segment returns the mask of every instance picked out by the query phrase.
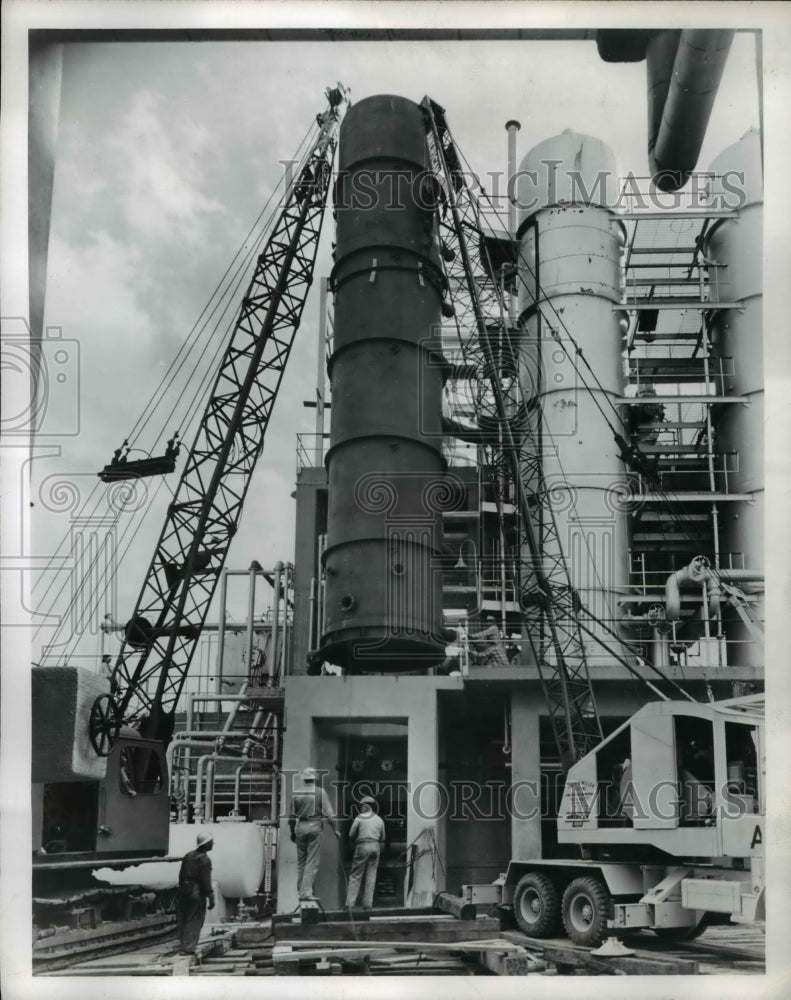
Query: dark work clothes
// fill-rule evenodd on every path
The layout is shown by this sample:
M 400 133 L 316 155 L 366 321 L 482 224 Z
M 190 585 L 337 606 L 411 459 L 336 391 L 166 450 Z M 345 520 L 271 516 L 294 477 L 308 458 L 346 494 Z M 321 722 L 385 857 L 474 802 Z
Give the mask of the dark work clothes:
M 195 849 L 184 856 L 180 869 L 177 896 L 177 914 L 182 952 L 194 952 L 197 945 L 205 917 L 207 900 L 214 906 L 214 898 L 211 881 L 212 864 L 205 850 Z

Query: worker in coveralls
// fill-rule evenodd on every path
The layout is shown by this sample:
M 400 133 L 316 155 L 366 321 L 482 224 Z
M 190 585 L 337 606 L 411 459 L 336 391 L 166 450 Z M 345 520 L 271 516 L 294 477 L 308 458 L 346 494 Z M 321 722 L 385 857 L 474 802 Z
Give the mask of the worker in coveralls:
M 181 954 L 194 954 L 205 918 L 207 900 L 209 909 L 214 909 L 215 901 L 211 879 L 212 865 L 208 855 L 213 846 L 213 837 L 208 834 L 198 834 L 196 848 L 185 855 L 180 866 L 176 905 L 181 947 Z
M 353 908 L 356 904 L 361 885 L 363 890 L 362 897 L 362 908 L 367 909 L 372 908 L 379 859 L 385 840 L 385 828 L 383 820 L 375 813 L 376 801 L 369 797 L 363 797 L 360 802 L 361 810 L 353 822 L 348 836 L 355 845 L 346 898 L 346 908 Z
M 509 661 L 504 642 L 495 616 L 490 613 L 483 615 L 481 630 L 470 638 L 471 653 L 477 665 L 488 667 L 494 667 L 509 666 Z
M 340 839 L 340 832 L 328 796 L 322 787 L 316 785 L 316 771 L 309 766 L 302 773 L 303 788 L 295 790 L 292 797 L 291 815 L 289 821 L 291 837 L 297 848 L 298 882 L 298 898 L 304 901 L 318 898 L 314 895 L 314 883 L 319 867 L 321 832 L 324 818 L 329 820 L 333 828 L 336 838 Z

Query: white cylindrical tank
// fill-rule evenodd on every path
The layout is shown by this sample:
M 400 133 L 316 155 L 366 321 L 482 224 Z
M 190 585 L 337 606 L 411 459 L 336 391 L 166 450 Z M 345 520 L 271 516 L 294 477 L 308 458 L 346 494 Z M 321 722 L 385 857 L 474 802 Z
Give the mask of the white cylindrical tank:
M 247 898 L 257 893 L 264 875 L 265 861 L 264 829 L 253 823 L 191 824 L 171 824 L 168 855 L 179 858 L 195 848 L 198 834 L 210 834 L 214 839 L 214 845 L 209 854 L 212 864 L 212 877 L 224 898 Z M 151 861 L 119 871 L 105 868 L 97 870 L 94 875 L 112 885 L 144 885 L 153 889 L 171 888 L 178 883 L 179 862 Z
M 618 600 L 628 589 L 627 519 L 622 507 L 627 484 L 617 445 L 601 411 L 620 429 L 611 400 L 623 395 L 623 317 L 613 305 L 622 302 L 620 258 L 624 242 L 624 227 L 607 206 L 615 205 L 618 172 L 613 152 L 600 140 L 568 130 L 536 146 L 522 161 L 517 186 L 519 212 L 519 279 L 520 379 L 524 402 L 533 421 L 531 440 L 540 442 L 543 471 L 571 579 L 585 606 L 615 629 L 619 613 Z M 594 639 L 582 634 L 589 664 L 611 662 L 611 658 Z M 599 383 L 575 354 L 575 343 L 581 348 Z M 610 646 L 619 644 L 608 633 L 593 626 Z M 543 422 L 538 426 L 535 401 L 543 408 Z M 593 390 L 588 393 L 574 364 Z
M 750 405 L 726 404 L 716 416 L 716 452 L 728 454 L 727 488 L 730 493 L 748 494 L 750 499 L 722 504 L 720 514 L 720 563 L 721 567 L 763 571 L 764 495 L 763 455 L 764 391 L 762 307 L 762 180 L 760 135 L 752 129 L 742 139 L 725 150 L 710 164 L 709 171 L 714 174 L 713 195 L 727 207 L 738 208 L 737 216 L 718 220 L 707 235 L 704 252 L 708 259 L 726 267 L 715 269 L 718 300 L 739 303 L 739 308 L 715 312 L 712 324 L 713 353 L 722 360 L 725 374 L 723 392 L 744 397 Z M 738 615 L 726 609 L 726 631 L 729 665 L 763 665 L 763 652 Z M 763 620 L 763 593 L 752 611 Z

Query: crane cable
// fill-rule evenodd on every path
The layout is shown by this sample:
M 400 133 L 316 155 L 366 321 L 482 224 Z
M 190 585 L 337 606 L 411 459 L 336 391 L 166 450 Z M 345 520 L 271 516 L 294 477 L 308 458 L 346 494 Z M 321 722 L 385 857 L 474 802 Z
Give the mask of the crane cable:
M 554 330 L 552 330 L 553 339 L 559 344 L 568 358 L 586 390 L 594 402 L 617 443 L 623 448 L 626 444 L 622 436 L 618 433 L 601 406 L 594 391 L 590 386 L 567 348 L 561 341 Z M 557 321 L 564 331 L 568 339 L 574 347 L 576 355 L 581 358 L 600 390 L 605 396 L 616 417 L 622 419 L 609 398 L 608 394 L 578 344 L 550 299 L 546 299 L 555 314 Z M 518 253 L 519 262 L 524 263 L 524 268 L 536 283 L 535 303 L 540 316 L 546 321 L 546 317 L 539 303 L 541 296 L 541 288 L 536 275 L 520 249 Z M 628 641 L 624 640 L 602 620 L 593 614 L 586 607 L 580 606 L 585 613 L 604 628 L 622 644 L 637 654 L 634 647 Z M 595 639 L 600 645 L 633 673 L 636 673 L 626 660 L 616 654 L 593 632 L 582 623 L 578 624 Z M 695 701 L 684 689 L 652 664 L 647 664 L 665 680 L 672 684 L 688 699 Z M 662 488 L 656 476 L 652 473 L 651 477 L 654 488 L 662 496 L 663 502 L 669 505 L 670 499 Z M 485 199 L 498 219 L 502 223 L 502 219 L 485 190 L 481 187 L 482 192 Z M 554 440 L 542 409 L 540 415 L 543 423 L 553 441 Z M 683 522 L 684 515 L 671 509 L 670 513 L 675 519 Z M 636 445 L 627 446 L 633 454 L 642 455 Z M 523 273 L 517 267 L 517 280 L 521 280 L 527 286 Z M 461 155 L 466 165 L 470 166 L 465 156 Z M 486 251 L 490 270 L 492 270 L 491 262 L 488 258 L 488 251 Z M 642 680 L 649 683 L 645 678 L 637 675 Z M 600 584 L 601 579 L 596 571 Z M 502 314 L 502 302 L 500 308 Z M 626 460 L 622 455 L 622 460 Z
M 283 182 L 281 178 L 233 257 L 191 330 L 172 363 L 160 382 L 137 422 L 136 429 L 129 437 L 137 437 L 148 423 L 168 390 L 174 383 L 176 376 L 186 361 L 188 348 L 194 339 L 202 318 L 206 316 L 197 336 L 197 340 L 204 333 L 212 316 L 217 312 L 223 298 L 227 296 L 227 301 L 211 333 L 211 339 L 215 336 L 224 316 L 235 302 L 235 297 L 239 287 L 246 275 L 246 269 L 251 258 L 260 246 L 269 231 L 274 212 L 272 212 L 253 243 L 252 248 L 245 252 L 232 279 L 234 287 L 228 286 L 223 292 L 222 287 L 253 232 L 258 225 Z M 78 601 L 84 598 L 84 587 L 90 579 L 97 562 L 101 558 L 103 547 L 99 546 L 79 585 L 76 589 L 55 632 L 45 648 L 49 648 L 54 644 Z M 184 423 L 189 423 L 194 417 L 202 400 L 208 382 L 213 374 L 213 367 L 209 364 L 193 395 L 184 419 Z M 316 124 L 311 124 L 299 145 L 296 158 L 302 166 L 314 143 L 310 144 L 308 153 L 300 153 L 308 139 L 317 132 Z M 71 532 L 67 531 L 56 550 L 40 573 L 38 581 L 42 581 L 46 572 L 51 569 L 58 554 L 71 537 Z M 49 611 L 43 614 L 51 614 L 57 601 L 70 581 L 67 577 L 50 602 Z M 114 580 L 123 558 L 131 545 L 127 545 L 121 558 L 117 560 L 106 582 L 105 586 Z M 105 500 L 105 495 L 103 491 L 87 520 L 90 523 Z M 98 578 L 90 592 L 88 600 L 92 600 L 96 595 L 96 591 L 104 582 Z M 110 530 L 116 526 L 123 511 L 122 506 L 117 509 L 110 526 Z M 40 601 L 45 600 L 57 577 L 53 575 Z M 97 482 L 86 501 L 86 506 L 101 487 Z M 47 622 L 41 622 L 33 635 L 38 635 L 43 627 L 51 627 Z M 121 541 L 134 525 L 134 519 L 127 526 L 122 537 Z M 199 358 L 192 370 L 192 375 L 196 372 L 202 358 Z M 217 301 L 206 317 L 207 309 L 216 297 Z M 158 485 L 152 500 L 156 497 L 164 479 Z M 158 395 L 162 398 L 155 402 Z M 230 327 L 226 324 L 226 333 Z M 78 642 L 80 636 L 75 636 Z M 138 511 L 142 514 L 141 507 Z
M 654 491 L 660 496 L 660 502 L 665 506 L 670 517 L 684 526 L 691 524 L 687 515 L 671 506 L 675 496 L 674 491 L 665 490 L 654 472 L 649 466 L 649 459 L 640 451 L 638 446 L 630 442 L 626 442 L 607 417 L 602 408 L 594 391 L 590 386 L 568 349 L 556 335 L 556 331 L 552 331 L 553 338 L 559 345 L 571 363 L 583 386 L 590 396 L 606 423 L 619 447 L 626 448 L 627 455 L 640 464 L 639 473 L 647 478 Z M 591 374 L 601 392 L 605 396 L 617 419 L 622 419 L 583 352 L 550 299 L 545 299 L 555 314 L 558 323 Z M 539 303 L 541 289 L 535 273 L 520 249 L 517 258 L 536 283 L 536 307 L 541 317 L 549 323 Z M 484 198 L 491 207 L 499 222 L 503 222 L 502 217 L 483 188 L 481 188 Z M 526 279 L 517 268 L 517 279 L 527 287 Z M 696 536 L 690 526 L 687 536 L 690 540 L 694 540 Z M 719 577 L 720 571 L 711 566 L 711 572 Z M 628 459 L 622 455 L 622 460 L 629 464 Z
M 264 218 L 284 181 L 282 175 L 273 188 L 266 202 L 243 239 L 214 288 L 192 327 L 137 420 L 127 438 L 132 443 L 138 438 L 150 421 L 192 351 L 194 341 L 199 340 L 223 297 L 227 293 L 222 291 L 225 282 L 236 265 L 238 271 L 245 268 L 251 252 L 245 249 L 250 238 Z M 303 148 L 312 134 L 316 131 L 316 126 L 313 122 L 306 131 L 297 149 L 297 159 L 304 157 Z M 267 229 L 274 215 L 275 205 L 272 212 L 267 216 L 262 228 Z M 216 297 L 218 300 L 211 311 L 206 314 Z M 239 265 L 235 263 L 241 258 Z

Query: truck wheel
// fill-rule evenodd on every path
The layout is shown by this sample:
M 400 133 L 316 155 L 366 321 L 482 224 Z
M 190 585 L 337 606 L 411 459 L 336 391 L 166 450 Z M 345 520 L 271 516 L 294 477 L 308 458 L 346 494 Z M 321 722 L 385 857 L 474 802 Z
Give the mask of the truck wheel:
M 574 879 L 565 890 L 562 903 L 562 913 L 563 923 L 567 934 L 575 944 L 593 948 L 602 942 L 607 933 L 607 921 L 612 913 L 612 900 L 604 884 L 597 878 L 586 876 Z
M 529 872 L 520 879 L 515 889 L 513 906 L 516 923 L 525 934 L 539 938 L 550 937 L 558 930 L 560 922 L 560 909 L 558 892 L 552 880 L 542 872 Z

